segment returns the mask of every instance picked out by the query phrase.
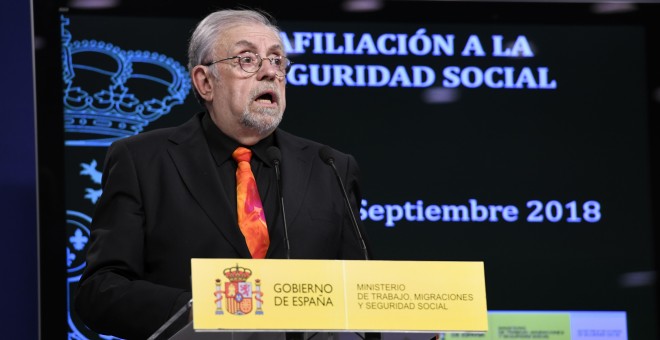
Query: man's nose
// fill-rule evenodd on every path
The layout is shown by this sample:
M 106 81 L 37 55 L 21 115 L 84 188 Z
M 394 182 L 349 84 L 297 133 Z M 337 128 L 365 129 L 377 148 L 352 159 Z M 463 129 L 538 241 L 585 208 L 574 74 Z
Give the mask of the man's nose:
M 263 74 L 263 76 L 272 77 L 282 78 L 284 76 L 276 62 L 275 58 L 262 58 L 261 61 L 262 64 L 260 70 L 260 74 Z

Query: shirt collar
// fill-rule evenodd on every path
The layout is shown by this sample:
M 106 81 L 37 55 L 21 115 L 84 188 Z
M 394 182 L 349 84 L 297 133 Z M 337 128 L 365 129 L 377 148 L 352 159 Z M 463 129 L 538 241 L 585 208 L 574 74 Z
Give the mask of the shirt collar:
M 223 164 L 223 163 L 232 159 L 231 155 L 236 148 L 242 145 L 225 134 L 217 127 L 210 117 L 210 114 L 207 112 L 202 119 L 203 130 L 212 155 L 218 167 Z M 275 137 L 272 132 L 270 135 L 263 139 L 253 146 L 244 146 L 251 150 L 252 150 L 253 158 L 255 157 L 268 166 L 270 166 L 267 156 L 266 150 L 271 146 L 276 145 L 275 141 Z

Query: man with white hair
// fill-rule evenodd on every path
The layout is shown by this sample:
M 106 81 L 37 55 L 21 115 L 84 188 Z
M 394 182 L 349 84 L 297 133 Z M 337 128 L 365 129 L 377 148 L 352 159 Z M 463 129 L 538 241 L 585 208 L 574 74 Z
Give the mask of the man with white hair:
M 278 129 L 286 106 L 286 74 L 290 64 L 280 39 L 279 30 L 265 14 L 249 10 L 221 10 L 211 14 L 199 23 L 190 40 L 189 55 L 189 71 L 196 96 L 206 109 L 181 126 L 151 131 L 117 141 L 108 150 L 103 173 L 103 193 L 94 213 L 86 268 L 76 293 L 75 306 L 80 318 L 94 331 L 126 338 L 146 339 L 191 299 L 190 258 L 286 258 L 309 259 L 364 259 L 369 256 L 361 239 L 365 232 L 359 221 L 357 230 L 333 171 L 318 154 L 332 158 L 346 189 L 353 212 L 357 211 L 360 198 L 358 183 L 358 167 L 353 157 Z M 272 157 L 281 161 L 281 188 L 287 205 L 280 207 L 279 185 Z

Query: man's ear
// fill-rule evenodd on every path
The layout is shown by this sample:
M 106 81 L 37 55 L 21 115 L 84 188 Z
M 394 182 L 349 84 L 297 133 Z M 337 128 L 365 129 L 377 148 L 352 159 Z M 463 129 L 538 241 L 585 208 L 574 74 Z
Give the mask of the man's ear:
M 193 85 L 197 91 L 201 98 L 202 98 L 206 101 L 211 101 L 213 98 L 213 93 L 214 81 L 213 76 L 207 66 L 197 65 L 191 71 L 191 78 Z

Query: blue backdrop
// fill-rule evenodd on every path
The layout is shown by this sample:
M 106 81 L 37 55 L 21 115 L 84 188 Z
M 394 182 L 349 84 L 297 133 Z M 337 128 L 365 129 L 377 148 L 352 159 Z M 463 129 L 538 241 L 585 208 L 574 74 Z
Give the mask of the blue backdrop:
M 37 235 L 35 161 L 35 143 L 30 9 L 30 0 L 14 0 L 0 2 L 0 11 L 2 26 L 1 31 L 3 51 L 0 55 L 0 59 L 3 69 L 0 88 L 2 106 L 1 113 L 3 130 L 0 134 L 0 211 L 2 218 L 0 225 L 3 231 L 3 239 L 0 256 L 0 266 L 3 270 L 2 280 L 3 306 L 0 318 L 3 322 L 2 338 L 11 339 L 37 339 L 37 287 Z

